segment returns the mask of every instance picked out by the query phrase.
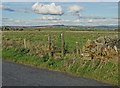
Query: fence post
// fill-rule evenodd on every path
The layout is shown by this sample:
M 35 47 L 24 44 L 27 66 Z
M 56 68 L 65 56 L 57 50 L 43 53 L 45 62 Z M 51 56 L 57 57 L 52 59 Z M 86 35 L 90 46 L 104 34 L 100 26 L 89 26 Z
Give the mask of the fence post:
M 48 47 L 49 57 L 50 59 L 52 55 L 51 51 L 51 47 L 52 43 L 51 42 L 51 37 L 49 33 L 48 38 Z
M 79 44 L 80 43 L 76 42 L 76 56 L 79 56 L 80 53 L 79 48 Z
M 30 46 L 29 41 L 28 39 L 27 41 L 27 48 L 29 49 Z
M 24 41 L 24 48 L 28 47 L 27 46 L 26 43 L 26 39 L 22 40 Z
M 65 54 L 65 44 L 64 37 L 64 33 L 61 33 L 61 53 L 63 58 Z

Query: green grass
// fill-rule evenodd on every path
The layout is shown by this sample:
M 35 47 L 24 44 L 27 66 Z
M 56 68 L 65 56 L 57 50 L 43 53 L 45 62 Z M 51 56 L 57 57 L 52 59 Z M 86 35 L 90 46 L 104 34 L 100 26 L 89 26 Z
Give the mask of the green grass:
M 114 64 L 110 62 L 105 65 L 104 64 L 102 69 L 98 68 L 96 68 L 97 63 L 96 65 L 92 67 L 91 65 L 90 67 L 90 63 L 92 65 L 93 63 L 89 61 L 84 65 L 82 64 L 82 60 L 78 59 L 75 64 L 70 64 L 70 66 L 65 66 L 69 59 L 56 60 L 47 58 L 48 57 L 40 58 L 39 57 L 32 55 L 27 54 L 29 53 L 25 53 L 20 51 L 16 51 L 16 49 L 14 48 L 10 48 L 6 49 L 3 49 L 3 53 L 2 56 L 5 60 L 9 60 L 14 62 L 24 64 L 38 67 L 42 68 L 46 68 L 50 70 L 54 70 L 64 72 L 66 72 L 73 75 L 80 77 L 85 77 L 94 79 L 108 83 L 118 85 L 117 82 L 118 84 L 118 78 L 117 65 L 113 66 Z
M 53 32 L 47 31 L 49 32 L 43 31 L 45 32 L 33 31 L 29 31 L 27 32 L 3 32 L 3 36 L 6 38 L 10 39 L 15 40 L 19 38 L 29 40 L 34 43 L 38 43 L 40 44 L 47 45 L 48 34 L 51 34 L 52 38 L 52 40 L 55 44 L 57 46 L 60 48 L 61 43 L 60 36 L 61 32 L 60 31 L 56 32 L 52 31 Z M 75 48 L 75 43 L 78 42 L 79 42 L 80 48 L 82 48 L 86 41 L 89 39 L 93 40 L 94 39 L 98 38 L 100 36 L 112 35 L 116 35 L 118 33 L 114 32 L 109 32 L 111 33 L 107 32 L 99 32 L 96 31 L 92 32 L 84 32 L 86 33 L 82 32 L 65 32 L 65 37 L 66 49 L 67 47 L 69 51 L 73 51 Z
M 46 68 L 51 70 L 55 70 L 68 73 L 79 77 L 85 77 L 94 79 L 102 81 L 108 83 L 118 85 L 118 67 L 117 63 L 112 63 L 112 61 L 110 61 L 106 64 L 103 64 L 99 66 L 100 61 L 99 60 L 95 60 L 95 62 L 91 61 L 84 61 L 83 59 L 75 57 L 75 56 L 71 54 L 67 54 L 64 58 L 58 59 L 53 58 L 49 58 L 48 54 L 46 54 L 42 57 L 40 57 L 29 51 L 29 49 L 26 49 L 20 46 L 12 47 L 6 47 L 3 45 L 2 55 L 3 59 L 13 61 L 17 63 L 20 63 L 28 65 L 36 66 L 42 68 Z M 50 34 L 51 34 L 53 40 L 52 40 L 57 47 L 60 48 L 61 44 L 60 35 L 61 31 L 56 32 L 54 31 L 45 31 L 41 32 L 39 31 L 35 31 L 17 32 L 18 31 L 14 32 L 9 31 L 7 32 L 3 32 L 3 43 L 5 38 L 12 40 L 16 40 L 20 38 L 23 39 L 29 40 L 34 44 L 40 44 L 48 46 L 47 45 L 47 35 Z M 101 31 L 87 32 L 73 32 L 67 31 L 69 32 L 65 32 L 65 39 L 66 47 L 69 52 L 73 52 L 75 48 L 75 42 L 79 42 L 81 50 L 87 40 L 90 39 L 92 40 L 95 39 L 100 36 L 113 35 L 114 35 L 118 34 L 112 31 L 108 32 Z M 75 62 L 76 63 L 71 63 L 71 61 Z M 101 66 L 103 67 L 100 67 Z

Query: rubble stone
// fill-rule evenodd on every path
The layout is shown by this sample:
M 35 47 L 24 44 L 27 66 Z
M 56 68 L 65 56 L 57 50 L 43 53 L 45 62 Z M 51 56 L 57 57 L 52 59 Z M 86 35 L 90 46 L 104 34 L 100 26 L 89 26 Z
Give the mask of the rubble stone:
M 99 37 L 95 40 L 90 40 L 89 38 L 84 47 L 84 50 L 82 56 L 85 57 L 86 57 L 86 53 L 88 55 L 92 55 L 97 58 L 98 57 L 104 58 L 102 57 L 106 58 L 107 56 L 109 60 L 109 56 L 110 58 L 114 58 L 115 55 L 118 55 L 118 50 L 120 50 L 119 44 L 120 40 L 120 38 L 116 35 L 112 35 L 114 36 L 103 36 Z

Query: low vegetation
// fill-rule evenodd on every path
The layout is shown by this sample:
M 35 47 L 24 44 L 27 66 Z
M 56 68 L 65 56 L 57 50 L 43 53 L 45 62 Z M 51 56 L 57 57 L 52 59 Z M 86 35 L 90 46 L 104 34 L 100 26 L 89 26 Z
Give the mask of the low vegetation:
M 71 31 L 54 31 L 50 31 L 47 30 L 43 31 L 13 31 L 7 31 L 3 32 L 3 38 L 2 36 L 3 44 L 3 48 L 2 53 L 3 59 L 13 61 L 17 63 L 19 63 L 45 68 L 52 70 L 63 71 L 61 72 L 66 72 L 73 75 L 90 78 L 102 81 L 108 83 L 118 85 L 118 53 L 119 49 L 116 43 L 107 42 L 107 47 L 105 46 L 102 51 L 97 50 L 98 46 L 98 41 L 99 39 L 99 44 L 103 44 L 100 46 L 102 47 L 105 45 L 102 43 L 104 40 L 101 43 L 100 40 L 106 36 L 116 36 L 118 32 L 112 31 Z M 104 53 L 103 55 L 103 51 L 105 51 Z M 116 41 L 115 38 L 114 41 Z M 111 48 L 110 49 L 110 50 L 107 49 Z M 119 41 L 118 39 L 117 42 Z M 112 55 L 107 55 L 110 54 Z

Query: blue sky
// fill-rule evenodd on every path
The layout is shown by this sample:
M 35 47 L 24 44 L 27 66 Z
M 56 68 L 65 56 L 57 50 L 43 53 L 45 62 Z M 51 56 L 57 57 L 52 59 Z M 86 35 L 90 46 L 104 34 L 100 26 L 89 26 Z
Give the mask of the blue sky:
M 37 2 L 35 1 L 44 2 L 119 2 L 119 0 L 4 0 L 1 2 Z
M 106 26 L 113 25 L 117 25 L 118 23 L 118 3 L 116 2 L 40 2 L 35 5 L 35 3 L 37 2 L 3 2 L 0 8 L 1 8 L 2 12 L 2 25 L 13 26 L 33 26 L 37 25 L 41 26 L 48 25 L 62 25 L 60 24 L 67 25 L 72 25 L 89 26 L 93 26 L 108 25 Z M 39 7 L 42 5 L 44 7 Z M 34 4 L 35 6 L 33 7 Z M 42 8 L 44 9 L 41 9 Z

